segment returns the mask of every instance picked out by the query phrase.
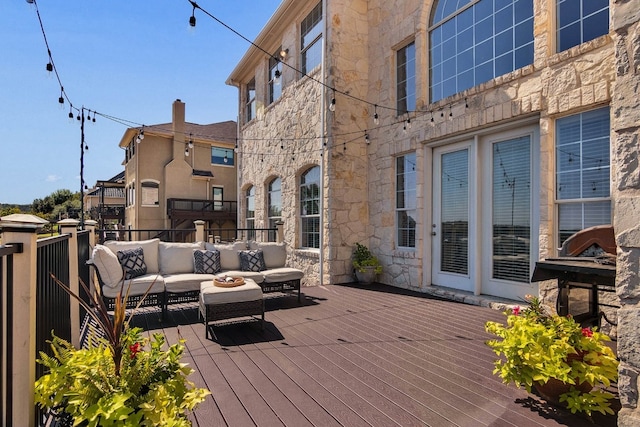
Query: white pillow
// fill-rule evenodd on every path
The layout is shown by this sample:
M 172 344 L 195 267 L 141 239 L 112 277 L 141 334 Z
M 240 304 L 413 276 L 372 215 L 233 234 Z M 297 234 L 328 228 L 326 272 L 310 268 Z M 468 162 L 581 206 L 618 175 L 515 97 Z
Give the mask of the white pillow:
M 120 286 L 123 276 L 123 269 L 115 253 L 105 246 L 98 244 L 96 244 L 92 252 L 92 256 L 91 260 L 98 270 L 101 279 L 104 285 L 111 288 L 115 288 Z
M 263 252 L 264 262 L 267 268 L 280 268 L 285 266 L 287 254 L 286 251 L 286 247 L 284 243 L 268 242 L 261 242 L 251 241 L 248 247 L 252 250 L 262 250 Z
M 115 254 L 120 250 L 136 249 L 138 247 L 142 247 L 144 256 L 145 263 L 147 266 L 147 273 L 152 274 L 156 274 L 159 272 L 158 255 L 158 247 L 160 240 L 156 238 L 154 239 L 139 241 L 108 241 L 103 244 Z
M 206 242 L 205 243 L 205 250 L 218 250 L 220 253 L 220 262 L 222 271 L 240 270 L 240 264 L 239 251 L 248 249 L 245 241 L 240 241 L 225 245 L 218 244 L 216 245 Z
M 196 249 L 204 249 L 203 243 L 177 243 L 159 242 L 159 262 L 160 274 L 170 274 L 193 273 L 194 269 L 193 251 Z

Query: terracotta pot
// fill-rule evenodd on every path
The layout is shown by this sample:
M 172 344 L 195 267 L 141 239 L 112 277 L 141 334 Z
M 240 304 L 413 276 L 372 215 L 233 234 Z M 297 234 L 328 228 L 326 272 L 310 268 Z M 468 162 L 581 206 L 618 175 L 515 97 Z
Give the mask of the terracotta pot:
M 535 389 L 537 390 L 541 397 L 555 404 L 560 404 L 559 399 L 560 395 L 569 392 L 572 386 L 573 387 L 583 393 L 589 393 L 593 388 L 593 386 L 587 382 L 573 385 L 561 381 L 551 377 L 546 383 L 541 385 L 537 383 L 534 384 Z M 581 352 L 577 354 L 569 354 L 567 357 L 567 362 L 569 365 L 574 361 L 582 361 L 586 352 Z

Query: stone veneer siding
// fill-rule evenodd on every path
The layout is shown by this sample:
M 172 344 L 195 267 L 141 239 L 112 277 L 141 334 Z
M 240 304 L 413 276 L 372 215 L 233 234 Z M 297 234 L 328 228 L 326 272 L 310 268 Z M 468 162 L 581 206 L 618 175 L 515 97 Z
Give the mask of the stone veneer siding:
M 623 427 L 640 426 L 640 410 L 638 406 L 638 375 L 640 371 L 640 206 L 640 173 L 639 162 L 640 140 L 640 101 L 638 97 L 640 90 L 640 0 L 618 1 L 611 2 L 612 28 L 614 32 L 616 82 L 613 88 L 612 111 L 612 165 L 616 165 L 613 175 L 614 227 L 618 249 L 616 287 L 622 306 L 618 313 L 618 355 L 620 359 L 619 391 L 622 408 L 618 417 L 618 424 Z

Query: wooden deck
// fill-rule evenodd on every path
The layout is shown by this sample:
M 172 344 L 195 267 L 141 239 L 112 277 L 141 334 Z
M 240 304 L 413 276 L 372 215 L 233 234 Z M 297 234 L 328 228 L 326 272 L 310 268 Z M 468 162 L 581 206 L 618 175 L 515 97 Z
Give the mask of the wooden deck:
M 441 300 L 381 285 L 332 286 L 303 288 L 304 298 L 300 305 L 294 297 L 269 298 L 266 303 L 266 328 L 261 332 L 258 322 L 238 322 L 215 326 L 216 340 L 206 340 L 204 325 L 199 322 L 196 305 L 170 306 L 169 318 L 160 324 L 158 311 L 146 310 L 136 315 L 133 322 L 149 331 L 163 331 L 171 344 L 181 336 L 187 341 L 184 361 L 196 370 L 189 378 L 199 386 L 208 388 L 213 394 L 192 415 L 193 424 L 200 427 L 219 426 L 287 426 L 298 427 L 365 426 L 398 427 L 421 426 L 593 426 L 586 418 L 552 406 L 516 387 L 503 385 L 497 376 L 492 375 L 494 355 L 484 343 L 490 336 L 483 331 L 485 320 L 504 320 L 504 315 L 492 309 Z M 600 426 L 616 426 L 616 417 L 595 415 L 593 421 Z

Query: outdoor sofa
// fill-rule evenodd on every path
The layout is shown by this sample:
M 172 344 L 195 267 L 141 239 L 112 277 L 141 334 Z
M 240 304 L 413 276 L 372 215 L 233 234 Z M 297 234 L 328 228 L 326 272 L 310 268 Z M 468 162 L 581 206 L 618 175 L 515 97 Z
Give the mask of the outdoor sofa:
M 148 293 L 140 306 L 157 306 L 161 308 L 163 317 L 170 303 L 198 302 L 201 282 L 224 276 L 250 278 L 262 288 L 263 293 L 290 291 L 297 291 L 298 302 L 301 298 L 301 280 L 304 274 L 300 269 L 286 267 L 286 247 L 284 243 L 246 241 L 240 241 L 229 244 L 212 244 L 207 242 L 185 243 L 173 243 L 163 242 L 158 239 L 152 239 L 141 241 L 108 241 L 94 246 L 90 260 L 86 262 L 94 268 L 103 300 L 109 309 L 113 309 L 117 295 L 121 288 L 129 292 L 127 306 L 133 308 L 149 289 Z

